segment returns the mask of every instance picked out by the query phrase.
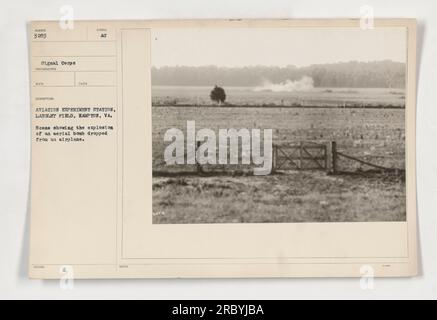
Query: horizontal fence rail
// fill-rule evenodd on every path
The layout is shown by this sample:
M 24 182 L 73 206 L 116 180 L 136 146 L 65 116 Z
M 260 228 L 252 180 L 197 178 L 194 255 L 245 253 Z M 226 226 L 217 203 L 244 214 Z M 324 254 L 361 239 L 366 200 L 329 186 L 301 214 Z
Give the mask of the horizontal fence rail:
M 376 172 L 394 172 L 398 174 L 404 173 L 406 169 L 392 168 L 378 164 L 352 156 L 338 150 L 336 141 L 322 143 L 310 141 L 302 141 L 295 143 L 289 143 L 273 144 L 272 155 L 272 166 L 271 175 L 279 172 L 283 173 L 290 170 L 314 170 L 325 171 L 331 174 L 338 174 Z M 242 156 L 239 147 L 238 164 L 213 164 L 201 165 L 197 161 L 193 164 L 173 165 L 166 165 L 164 161 L 154 161 L 153 174 L 156 176 L 175 176 L 187 174 L 209 175 L 232 174 L 240 172 L 246 174 L 250 173 L 255 166 L 254 164 L 241 164 Z M 341 164 L 340 158 L 346 159 L 374 169 L 375 170 L 363 171 L 360 169 L 353 171 L 349 165 L 345 167 L 343 162 L 343 169 L 348 168 L 350 170 L 340 170 Z M 198 142 L 194 151 L 196 158 L 200 142 Z M 186 160 L 189 155 L 185 151 L 183 156 Z

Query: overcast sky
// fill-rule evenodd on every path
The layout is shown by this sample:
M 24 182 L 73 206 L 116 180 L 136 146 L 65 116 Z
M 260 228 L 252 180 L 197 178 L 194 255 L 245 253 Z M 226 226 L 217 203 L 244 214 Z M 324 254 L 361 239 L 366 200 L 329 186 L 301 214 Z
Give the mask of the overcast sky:
M 239 28 L 204 28 L 198 29 L 184 28 L 176 29 L 152 29 L 152 64 L 157 67 L 168 65 L 182 65 L 193 66 L 212 65 L 234 67 L 257 65 L 279 66 L 294 65 L 299 67 L 313 64 L 324 63 L 345 62 L 354 60 L 361 61 L 371 61 L 389 59 L 400 62 L 406 62 L 406 28 L 378 28 L 371 30 L 364 30 L 357 28 L 273 28 L 269 29 Z

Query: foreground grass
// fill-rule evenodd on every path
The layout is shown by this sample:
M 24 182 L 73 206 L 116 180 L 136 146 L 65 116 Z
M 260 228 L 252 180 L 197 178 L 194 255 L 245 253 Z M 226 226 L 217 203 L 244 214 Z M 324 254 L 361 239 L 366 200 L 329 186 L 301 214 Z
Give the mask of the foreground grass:
M 383 221 L 404 221 L 406 217 L 405 196 L 405 183 L 401 177 L 377 175 L 369 177 L 348 175 L 330 176 L 323 172 L 311 171 L 293 171 L 282 175 L 233 177 L 229 176 L 211 177 L 199 177 L 195 176 L 172 178 L 153 177 L 153 223 L 236 223 L 297 222 L 360 222 Z

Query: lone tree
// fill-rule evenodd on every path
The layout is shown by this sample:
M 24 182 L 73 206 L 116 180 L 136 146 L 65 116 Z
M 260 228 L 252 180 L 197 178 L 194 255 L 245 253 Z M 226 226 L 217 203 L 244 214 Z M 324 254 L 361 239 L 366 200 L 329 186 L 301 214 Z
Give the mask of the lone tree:
M 223 88 L 216 85 L 215 86 L 211 92 L 210 95 L 211 100 L 220 104 L 225 102 L 226 98 L 226 94 L 224 89 Z

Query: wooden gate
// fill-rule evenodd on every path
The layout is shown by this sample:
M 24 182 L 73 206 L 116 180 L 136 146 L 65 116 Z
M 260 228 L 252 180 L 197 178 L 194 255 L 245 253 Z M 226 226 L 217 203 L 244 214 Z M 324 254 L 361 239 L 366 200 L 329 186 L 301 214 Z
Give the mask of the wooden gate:
M 298 144 L 275 144 L 273 147 L 273 171 L 280 170 L 328 170 L 328 157 L 327 146 L 324 144 L 319 144 L 311 142 L 301 142 Z

